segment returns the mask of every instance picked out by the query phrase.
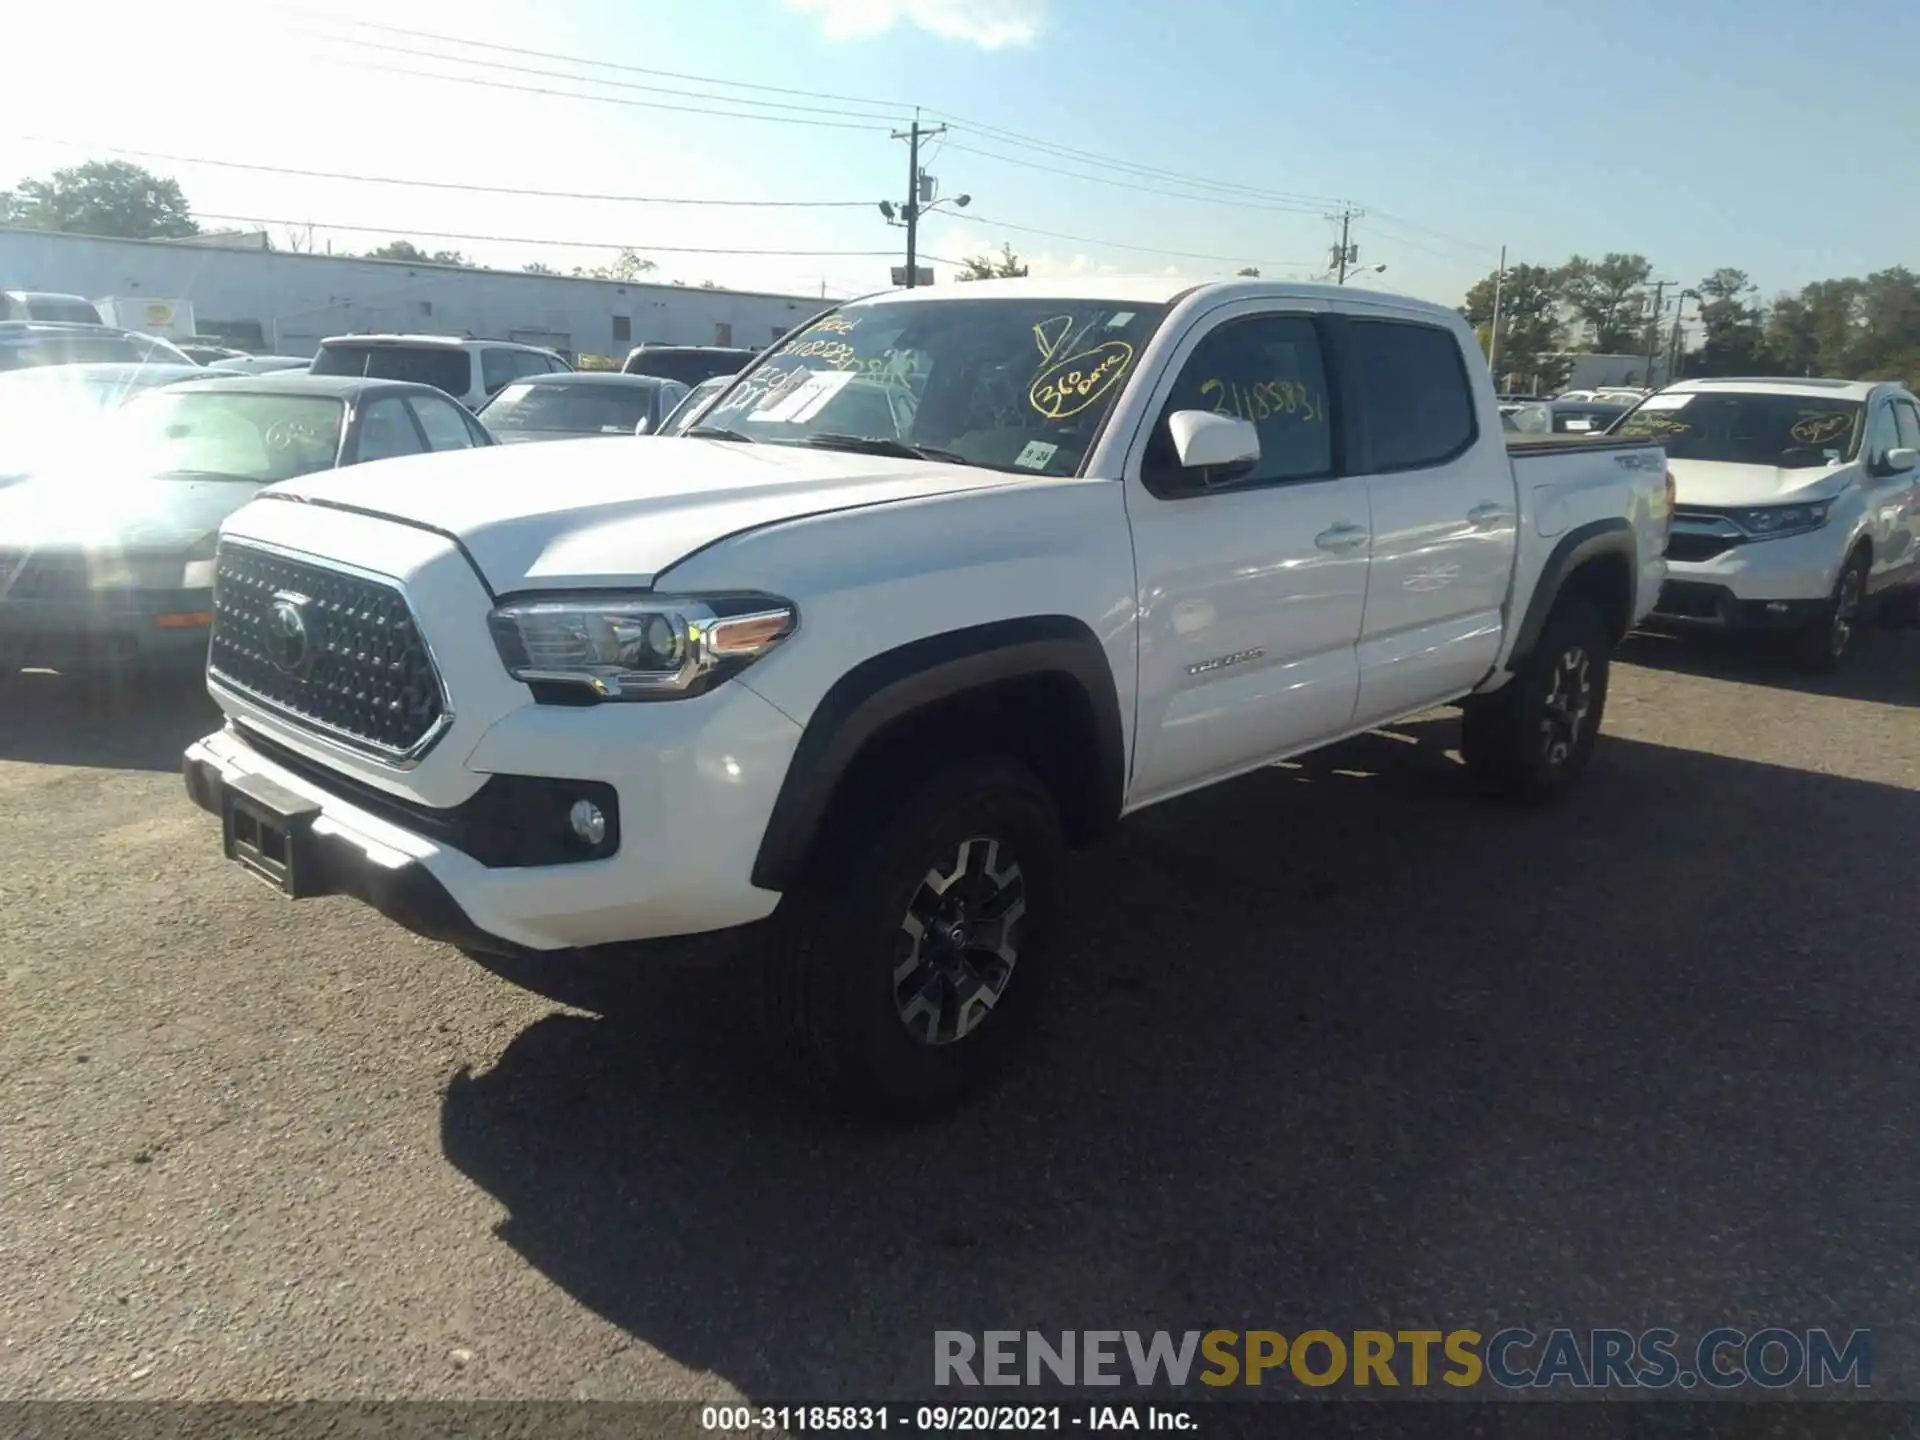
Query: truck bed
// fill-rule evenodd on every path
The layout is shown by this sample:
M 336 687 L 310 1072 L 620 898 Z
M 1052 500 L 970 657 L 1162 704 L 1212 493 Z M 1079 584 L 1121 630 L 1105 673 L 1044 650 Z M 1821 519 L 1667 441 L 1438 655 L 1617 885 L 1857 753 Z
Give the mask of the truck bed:
M 1505 437 L 1508 453 L 1516 458 L 1568 453 L 1651 448 L 1656 442 L 1646 437 L 1576 436 L 1561 434 L 1528 435 L 1524 434 L 1509 434 Z

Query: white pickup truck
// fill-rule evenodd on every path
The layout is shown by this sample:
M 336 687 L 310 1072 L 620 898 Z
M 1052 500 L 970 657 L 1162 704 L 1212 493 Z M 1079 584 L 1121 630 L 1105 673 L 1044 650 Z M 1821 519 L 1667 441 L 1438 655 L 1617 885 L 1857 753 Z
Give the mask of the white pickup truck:
M 778 1057 L 815 1092 L 845 1107 L 911 1113 L 948 1102 L 980 1081 L 1028 1018 L 1042 987 L 1065 847 L 1088 844 L 1128 812 L 1449 701 L 1464 704 L 1463 758 L 1488 788 L 1538 798 L 1561 792 L 1588 764 L 1606 697 L 1610 651 L 1660 593 L 1672 502 L 1664 455 L 1654 443 L 1580 439 L 1509 445 L 1473 334 L 1456 313 L 1402 298 L 1303 285 L 1103 280 L 990 282 L 880 295 L 819 316 L 745 370 L 685 438 L 504 447 L 370 464 L 273 488 L 225 522 L 219 549 L 208 683 L 228 722 L 185 754 L 188 792 L 222 821 L 226 854 L 292 896 L 355 895 L 417 932 L 484 953 L 533 956 L 765 922 L 761 1018 Z

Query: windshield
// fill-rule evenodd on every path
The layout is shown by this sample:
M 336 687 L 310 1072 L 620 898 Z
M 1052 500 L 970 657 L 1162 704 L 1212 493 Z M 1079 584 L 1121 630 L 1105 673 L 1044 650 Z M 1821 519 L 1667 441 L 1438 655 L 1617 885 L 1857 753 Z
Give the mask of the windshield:
M 102 321 L 98 310 L 87 301 L 45 296 L 36 296 L 29 300 L 26 307 L 30 319 L 47 322 L 98 324 Z
M 170 345 L 152 337 L 112 334 L 65 334 L 42 332 L 32 336 L 26 344 L 0 346 L 0 371 L 79 363 L 116 362 L 142 362 L 191 364 L 187 357 Z
M 656 432 L 659 436 L 668 437 L 681 434 L 699 417 L 711 400 L 731 382 L 732 375 L 712 377 L 700 383 L 683 398 Z
M 485 425 L 496 431 L 539 431 L 586 435 L 597 434 L 633 434 L 639 420 L 651 417 L 655 386 L 639 383 L 629 385 L 587 384 L 521 384 L 509 386 L 480 411 Z
M 0 475 L 19 475 L 48 467 L 79 448 L 98 441 L 104 411 L 145 390 L 182 379 L 182 372 L 173 367 L 159 367 L 150 373 L 122 372 L 107 376 L 63 367 L 43 367 L 0 374 Z
M 345 405 L 338 399 L 320 396 L 250 394 L 193 389 L 151 392 L 130 402 L 113 416 L 102 438 L 104 457 L 115 471 L 147 474 L 187 472 L 267 484 L 333 468 L 338 452 Z
M 700 426 L 724 428 L 756 441 L 799 443 L 825 436 L 852 436 L 946 451 L 966 463 L 1038 474 L 1075 474 L 1137 356 L 1167 307 L 1129 302 L 994 298 L 849 304 L 784 342 L 701 418 Z
M 1645 400 L 1616 426 L 1616 435 L 1657 440 L 1671 459 L 1802 468 L 1841 464 L 1855 457 L 1861 438 L 1864 406 L 1857 401 L 1817 396 L 1728 392 L 1661 393 Z
M 354 375 L 427 384 L 457 398 L 467 395 L 471 385 L 471 362 L 467 350 L 449 346 L 425 345 L 363 344 L 350 343 L 324 343 L 312 363 L 311 372 L 320 375 Z
M 719 375 L 731 376 L 741 370 L 752 358 L 751 353 L 720 350 L 662 348 L 638 349 L 629 355 L 622 368 L 624 373 L 665 378 L 690 386 Z

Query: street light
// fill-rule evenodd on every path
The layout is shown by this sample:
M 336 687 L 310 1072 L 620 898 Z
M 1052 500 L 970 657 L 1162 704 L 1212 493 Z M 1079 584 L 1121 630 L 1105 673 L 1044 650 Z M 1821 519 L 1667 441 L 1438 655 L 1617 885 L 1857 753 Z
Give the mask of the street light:
M 1345 277 L 1341 278 L 1337 283 L 1344 284 L 1349 279 L 1357 275 L 1383 273 L 1387 267 L 1385 263 L 1375 263 L 1370 265 L 1354 267 L 1348 270 Z

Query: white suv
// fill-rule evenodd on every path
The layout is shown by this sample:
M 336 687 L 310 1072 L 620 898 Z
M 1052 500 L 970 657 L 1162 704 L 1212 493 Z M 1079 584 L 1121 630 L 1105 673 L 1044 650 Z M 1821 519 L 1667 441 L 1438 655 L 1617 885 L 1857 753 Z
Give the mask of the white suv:
M 312 373 L 323 375 L 355 375 L 428 384 L 444 391 L 473 412 L 510 383 L 531 376 L 570 371 L 574 368 L 557 352 L 514 342 L 431 335 L 355 335 L 324 339 L 311 365 Z
M 1842 660 L 1863 606 L 1871 596 L 1910 616 L 1920 598 L 1920 401 L 1896 383 L 1787 378 L 1684 380 L 1644 400 L 1613 429 L 1616 435 L 1655 440 L 1664 446 L 1677 487 L 1677 508 L 1667 556 L 1670 574 L 1654 618 L 1680 627 L 1765 628 L 1782 632 L 1809 668 L 1831 670 Z

